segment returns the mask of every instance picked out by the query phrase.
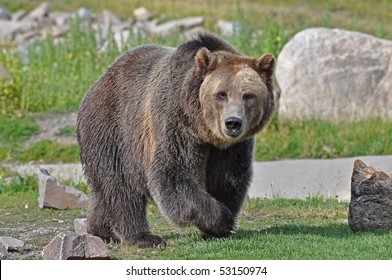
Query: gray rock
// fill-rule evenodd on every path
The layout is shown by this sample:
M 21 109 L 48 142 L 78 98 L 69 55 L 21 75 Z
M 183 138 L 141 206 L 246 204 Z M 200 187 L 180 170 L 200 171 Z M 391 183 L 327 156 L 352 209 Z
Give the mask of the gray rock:
M 165 23 L 158 25 L 150 25 L 148 28 L 150 33 L 161 36 L 167 36 L 179 31 L 184 31 L 194 27 L 202 25 L 204 22 L 204 18 L 202 17 L 190 17 L 186 18 L 169 21 Z
M 64 26 L 68 26 L 71 16 L 69 13 L 65 12 L 51 12 L 50 14 L 50 18 L 52 22 L 54 25 L 63 27 Z
M 80 235 L 75 233 L 66 233 L 62 232 L 55 237 L 44 249 L 42 253 L 44 260 L 61 260 L 84 259 L 110 259 L 110 253 L 105 244 L 99 237 L 93 236 L 89 234 L 84 234 Z
M 15 37 L 15 40 L 18 45 L 27 45 L 35 41 L 38 34 L 36 30 L 31 30 L 33 31 L 29 31 L 17 34 Z
M 28 12 L 27 14 L 27 11 L 23 10 L 22 10 L 15 12 L 12 16 L 12 21 L 19 21 L 23 19 L 23 18 L 27 16 Z
M 116 44 L 119 50 L 121 51 L 124 47 L 128 41 L 131 34 L 131 31 L 129 30 L 125 30 L 118 32 L 114 33 L 114 35 L 113 37 Z
M 107 27 L 116 25 L 121 23 L 121 21 L 115 14 L 108 10 L 104 10 L 99 14 L 98 15 L 98 21 L 102 26 Z
M 40 208 L 66 209 L 73 208 L 83 208 L 87 206 L 87 196 L 82 192 L 73 187 L 63 185 L 50 175 L 47 170 L 42 168 L 38 168 L 37 172 L 39 183 L 39 198 L 38 200 Z
M 140 7 L 136 9 L 135 9 L 133 13 L 136 21 L 147 21 L 151 18 L 153 14 L 144 7 Z
M 392 174 L 388 174 L 374 167 L 369 167 L 358 159 L 354 164 L 351 187 L 351 200 L 349 206 L 349 215 L 348 222 L 352 231 L 365 231 L 388 230 L 392 230 Z
M 18 239 L 12 237 L 6 236 L 0 236 L 0 242 L 8 252 L 19 251 L 23 249 L 24 247 L 24 242 Z
M 92 12 L 89 10 L 83 7 L 80 7 L 76 12 L 71 15 L 72 18 L 78 18 L 85 21 L 92 21 L 94 16 Z
M 78 234 L 86 234 L 87 232 L 87 219 L 85 218 L 79 218 L 81 219 L 76 219 L 74 220 L 74 224 L 75 232 Z
M 21 22 L 9 21 L 4 21 L 0 20 L 0 41 L 6 40 L 7 39 L 11 39 L 18 34 L 19 34 L 31 31 L 36 31 L 38 27 L 38 26 L 37 22 L 33 21 L 25 21 Z
M 0 243 L 0 260 L 6 260 L 8 257 L 8 252 L 6 248 L 3 244 Z
M 223 36 L 230 36 L 234 35 L 240 31 L 240 22 L 222 20 L 218 20 L 216 24 L 216 26 L 220 32 Z
M 284 47 L 279 55 L 276 70 L 276 77 L 281 90 L 281 96 L 279 106 L 279 116 L 288 119 L 307 119 L 317 117 L 330 120 L 355 120 L 360 118 L 375 117 L 392 119 L 392 69 L 391 65 L 392 53 L 392 41 L 383 40 L 361 33 L 335 29 L 317 28 L 311 28 L 303 31 L 295 35 Z
M 11 20 L 12 18 L 12 16 L 5 8 L 1 7 L 0 8 L 0 20 Z
M 51 10 L 51 5 L 48 3 L 42 3 L 32 11 L 24 18 L 22 19 L 23 21 L 27 20 L 29 21 L 33 20 L 38 21 L 42 20 L 44 18 L 48 18 Z

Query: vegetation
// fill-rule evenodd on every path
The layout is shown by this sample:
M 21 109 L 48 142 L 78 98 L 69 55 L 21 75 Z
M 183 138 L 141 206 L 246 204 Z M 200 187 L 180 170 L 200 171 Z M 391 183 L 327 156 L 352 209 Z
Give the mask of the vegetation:
M 238 224 L 237 233 L 231 238 L 209 241 L 202 241 L 194 228 L 180 229 L 167 223 L 154 205 L 149 205 L 148 212 L 153 232 L 163 235 L 168 240 L 168 247 L 148 249 L 124 248 L 111 244 L 112 257 L 116 259 L 391 259 L 391 232 L 353 234 L 347 226 L 347 203 L 315 197 L 304 201 L 288 199 L 250 200 L 246 203 Z M 90 26 L 74 21 L 67 39 L 55 46 L 50 36 L 28 49 L 28 61 L 24 61 L 19 54 L 9 49 L 0 52 L 0 60 L 10 72 L 10 77 L 0 80 L 0 161 L 79 162 L 77 145 L 65 145 L 45 139 L 26 146 L 25 141 L 40 132 L 35 120 L 34 112 L 77 110 L 81 99 L 92 84 L 115 59 L 127 49 L 146 43 L 153 43 L 177 46 L 182 39 L 179 33 L 167 38 L 131 36 L 122 50 L 118 49 L 112 37 L 105 46 L 95 37 Z M 205 26 L 213 31 L 216 19 L 234 20 L 241 22 L 241 29 L 227 40 L 243 53 L 252 56 L 258 56 L 265 52 L 270 52 L 277 56 L 284 45 L 295 33 L 305 28 L 316 26 L 336 27 L 366 32 L 382 38 L 392 39 L 392 2 L 380 0 L 370 1 L 341 1 L 335 0 L 325 1 L 289 0 L 243 1 L 234 0 L 190 1 L 80 0 L 76 1 L 58 0 L 45 0 L 53 4 L 53 10 L 73 11 L 82 6 L 98 12 L 108 8 L 126 20 L 135 7 L 145 6 L 157 15 L 159 20 L 203 14 L 206 19 Z M 273 160 L 285 158 L 328 158 L 374 154 L 392 154 L 392 121 L 366 120 L 355 123 L 334 123 L 318 120 L 298 122 L 288 122 L 275 117 L 265 131 L 257 136 L 256 160 Z M 0 165 L 0 236 L 7 235 L 23 239 L 30 245 L 28 254 L 20 258 L 41 258 L 42 248 L 60 231 L 73 230 L 73 219 L 86 216 L 86 209 L 61 211 L 39 209 L 37 204 L 38 184 L 36 177 L 22 177 Z M 12 11 L 20 9 L 30 10 L 40 4 L 42 0 L 0 0 L 0 5 Z M 75 126 L 68 126 L 59 130 L 57 136 L 75 136 Z M 86 184 L 80 183 L 76 187 L 87 192 Z
M 168 223 L 159 213 L 155 205 L 149 205 L 148 210 L 149 219 L 153 232 L 164 236 L 169 244 L 166 248 L 152 248 L 148 249 L 126 248 L 113 244 L 109 245 L 114 259 L 287 259 L 291 260 L 326 259 L 338 260 L 345 259 L 391 259 L 392 255 L 390 249 L 392 232 L 352 233 L 347 224 L 347 212 L 348 204 L 337 201 L 333 199 L 325 200 L 314 196 L 304 201 L 289 199 L 253 199 L 246 202 L 238 224 L 236 234 L 231 238 L 207 241 L 203 241 L 199 236 L 195 228 L 181 229 Z M 37 259 L 42 258 L 41 253 L 43 248 L 60 231 L 73 230 L 73 219 L 86 216 L 86 209 L 59 211 L 39 208 L 37 204 L 38 193 L 36 187 L 10 192 L 0 193 L 0 200 L 3 204 L 0 208 L 0 235 L 11 235 L 17 238 L 23 237 L 24 241 L 31 245 L 29 251 L 18 257 Z
M 70 136 L 76 137 L 76 127 L 74 125 L 71 125 L 67 126 L 60 128 L 58 132 L 55 134 L 58 136 L 68 136 L 72 137 Z
M 347 122 L 332 123 L 327 121 L 319 120 L 302 121 L 292 122 L 275 119 L 271 123 L 265 130 L 257 135 L 256 148 L 256 160 L 273 160 L 287 158 L 326 158 L 349 157 L 364 155 L 377 155 L 392 154 L 392 122 L 374 119 L 369 119 L 351 123 Z
M 25 63 L 18 54 L 11 51 L 0 52 L 0 59 L 11 73 L 11 78 L 0 81 L 0 116 L 0 160 L 15 161 L 73 162 L 79 160 L 77 147 L 73 145 L 63 145 L 50 141 L 41 141 L 27 148 L 22 142 L 40 131 L 31 117 L 22 117 L 34 112 L 77 110 L 82 97 L 91 85 L 118 56 L 126 50 L 141 44 L 151 43 L 164 44 L 172 46 L 178 45 L 182 40 L 179 33 L 166 38 L 154 37 L 131 36 L 122 50 L 118 49 L 112 37 L 104 46 L 94 35 L 90 26 L 81 23 L 76 20 L 71 24 L 71 32 L 64 42 L 55 45 L 50 37 L 29 48 L 29 60 Z M 284 158 L 329 158 L 373 154 L 391 154 L 392 122 L 375 120 L 368 120 L 355 123 L 333 123 L 317 120 L 293 123 L 281 120 L 276 117 L 266 130 L 257 137 L 256 160 L 272 160 Z M 302 20 L 298 13 L 295 25 L 284 25 L 286 19 L 284 10 L 292 7 L 295 15 L 299 4 L 303 4 L 307 21 L 312 19 L 311 12 L 324 10 L 323 25 L 333 25 L 327 19 L 335 18 L 339 12 L 359 13 L 359 6 L 364 7 L 368 4 L 355 4 L 351 1 L 338 4 L 333 1 L 326 7 L 317 2 L 311 7 L 303 1 L 281 1 L 275 5 L 263 0 L 263 5 L 256 1 L 241 2 L 227 1 L 224 6 L 221 1 L 216 1 L 196 7 L 189 1 L 160 1 L 160 10 L 155 10 L 158 5 L 156 1 L 146 1 L 142 4 L 169 17 L 197 14 L 203 5 L 221 5 L 224 9 L 219 9 L 219 13 L 213 16 L 205 9 L 204 13 L 208 19 L 206 25 L 212 27 L 211 20 L 221 17 L 241 21 L 241 29 L 227 39 L 238 49 L 249 56 L 257 56 L 265 52 L 271 52 L 277 56 L 284 45 L 291 38 L 295 30 L 312 24 Z M 7 6 L 12 9 L 32 7 L 38 3 L 34 1 L 14 1 Z M 85 0 L 78 3 L 99 12 L 103 1 L 91 1 Z M 108 4 L 113 11 L 121 14 L 125 10 L 120 8 L 129 1 L 119 0 Z M 57 136 L 75 136 L 75 127 L 65 127 L 58 132 Z M 177 10 L 171 11 L 170 7 L 179 7 L 186 2 L 195 9 L 193 13 L 188 8 L 181 10 L 179 15 Z M 75 10 L 73 6 L 65 7 L 61 5 L 62 1 L 53 1 L 54 9 Z M 272 11 L 265 17 L 254 14 L 267 4 L 266 11 Z M 379 15 L 381 19 L 390 17 L 380 10 Z M 130 9 L 142 3 L 131 2 Z M 371 22 L 373 14 L 369 14 L 366 20 Z M 226 8 L 233 13 L 222 13 Z M 260 26 L 258 20 L 267 22 Z M 262 27 L 263 33 L 255 32 Z M 377 25 L 372 32 L 377 34 Z M 333 24 L 339 26 L 339 21 Z M 387 28 L 382 33 L 387 34 Z M 361 22 L 359 16 L 356 21 Z
M 39 128 L 37 124 L 33 120 L 29 118 L 21 118 L 16 116 L 6 115 L 0 115 L 0 142 L 10 144 L 14 143 L 18 141 L 26 140 L 39 132 Z
M 317 26 L 336 27 L 365 32 L 376 35 L 380 37 L 391 38 L 392 34 L 392 27 L 391 1 L 379 0 L 366 1 L 348 0 L 344 1 L 336 0 L 321 1 L 317 0 L 312 1 L 306 0 L 265 0 L 261 1 L 255 0 L 212 0 L 208 1 L 176 0 L 164 0 L 160 1 L 152 0 L 117 0 L 113 1 L 99 0 L 80 0 L 76 1 L 60 0 L 45 0 L 53 5 L 53 10 L 74 11 L 80 7 L 85 7 L 97 12 L 107 9 L 111 10 L 125 19 L 133 16 L 132 12 L 135 8 L 143 6 L 148 8 L 161 20 L 186 16 L 202 15 L 206 17 L 206 26 L 211 29 L 216 19 L 237 20 L 242 19 L 251 26 L 264 29 L 271 21 L 276 22 L 296 32 L 305 28 Z M 13 11 L 20 9 L 31 10 L 41 3 L 41 0 L 0 0 L 0 6 L 4 6 Z

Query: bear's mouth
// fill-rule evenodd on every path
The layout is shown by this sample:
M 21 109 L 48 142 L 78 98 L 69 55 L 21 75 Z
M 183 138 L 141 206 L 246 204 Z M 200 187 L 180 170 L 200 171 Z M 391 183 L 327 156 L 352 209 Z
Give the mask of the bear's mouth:
M 235 138 L 239 137 L 242 133 L 242 131 L 240 130 L 225 130 L 224 133 L 226 137 L 231 138 Z

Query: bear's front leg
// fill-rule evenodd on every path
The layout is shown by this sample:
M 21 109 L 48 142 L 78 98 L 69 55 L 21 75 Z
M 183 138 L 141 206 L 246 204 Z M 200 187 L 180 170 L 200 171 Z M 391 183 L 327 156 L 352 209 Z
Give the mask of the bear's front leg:
M 243 142 L 238 143 L 226 149 L 211 148 L 209 154 L 206 168 L 207 188 L 207 192 L 211 195 L 218 201 L 224 204 L 231 212 L 235 220 L 241 209 L 241 207 L 245 199 L 252 177 L 252 167 L 253 155 L 254 139 L 249 139 Z M 208 234 L 202 232 L 203 237 L 208 238 Z
M 165 148 L 156 151 L 149 168 L 148 173 L 148 188 L 150 193 L 160 210 L 166 217 L 177 225 L 184 226 L 195 225 L 200 231 L 213 237 L 225 237 L 231 235 L 234 229 L 235 223 L 232 213 L 224 204 L 218 201 L 205 191 L 205 168 L 206 160 L 203 146 L 191 146 L 183 147 L 173 144 L 164 146 Z

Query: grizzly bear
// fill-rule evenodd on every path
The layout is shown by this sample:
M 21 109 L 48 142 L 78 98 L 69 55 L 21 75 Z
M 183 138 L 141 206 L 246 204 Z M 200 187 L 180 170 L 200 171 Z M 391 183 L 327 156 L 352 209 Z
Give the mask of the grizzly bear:
M 120 242 L 126 246 L 150 247 L 166 244 L 164 238 L 151 234 L 146 215 L 146 204 L 149 199 L 153 200 L 164 216 L 179 226 L 195 225 L 203 238 L 226 237 L 233 233 L 236 219 L 247 193 L 252 174 L 254 135 L 266 125 L 274 110 L 274 103 L 272 79 L 275 61 L 271 54 L 266 54 L 258 59 L 242 55 L 225 41 L 209 33 L 200 35 L 176 48 L 153 45 L 140 46 L 119 57 L 90 89 L 82 101 L 77 121 L 77 137 L 80 148 L 80 155 L 86 178 L 91 190 L 90 206 L 87 221 L 87 232 L 105 239 Z

